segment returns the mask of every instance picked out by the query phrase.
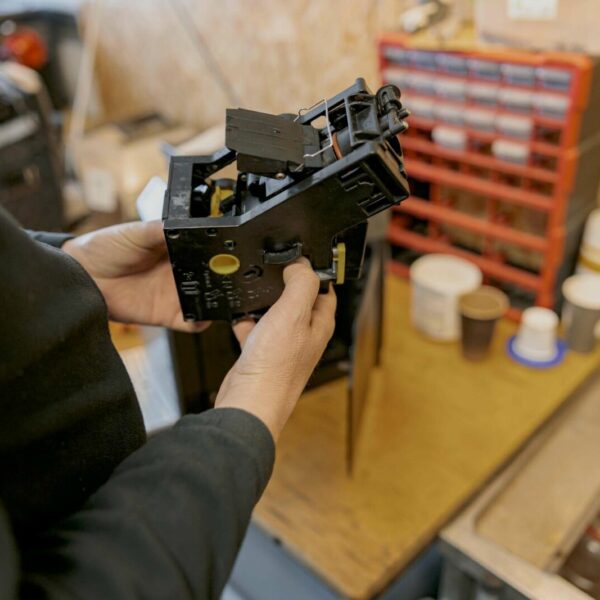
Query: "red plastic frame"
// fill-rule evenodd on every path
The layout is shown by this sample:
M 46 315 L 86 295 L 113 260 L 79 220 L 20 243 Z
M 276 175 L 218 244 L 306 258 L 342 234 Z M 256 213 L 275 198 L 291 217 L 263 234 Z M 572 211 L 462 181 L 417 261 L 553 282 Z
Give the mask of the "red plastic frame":
M 470 82 L 491 83 L 473 75 L 458 75 L 441 70 L 433 71 L 409 65 L 398 65 L 384 56 L 384 49 L 392 46 L 407 49 L 449 54 L 498 62 L 562 68 L 571 71 L 571 83 L 568 91 L 553 91 L 538 85 L 521 87 L 503 81 L 494 83 L 503 87 L 545 92 L 569 97 L 569 106 L 563 120 L 532 113 L 534 131 L 529 139 L 519 140 L 492 132 L 445 124 L 465 132 L 468 147 L 464 151 L 442 147 L 429 139 L 429 133 L 440 121 L 409 116 L 409 129 L 402 138 L 408 174 L 430 184 L 429 198 L 410 197 L 395 210 L 397 217 L 391 220 L 388 237 L 391 243 L 421 252 L 444 252 L 467 258 L 479 266 L 487 277 L 512 284 L 535 293 L 535 304 L 552 308 L 557 274 L 563 256 L 565 239 L 565 215 L 576 172 L 578 160 L 577 144 L 584 110 L 588 101 L 592 71 L 592 61 L 581 54 L 545 52 L 539 53 L 516 50 L 468 49 L 463 51 L 414 47 L 407 36 L 399 34 L 385 34 L 379 41 L 380 73 L 392 66 L 411 72 L 435 73 L 439 76 L 460 78 Z M 498 207 L 498 202 L 522 206 L 546 214 L 546 228 L 544 237 L 518 230 L 502 220 Z M 497 139 L 511 139 L 528 145 L 530 151 L 528 163 L 521 165 L 503 161 L 477 150 Z M 444 201 L 443 188 L 471 192 L 486 198 L 486 218 L 479 218 L 462 212 Z M 504 257 L 495 248 L 496 241 L 539 252 L 542 258 L 538 274 L 506 263 Z M 443 223 L 481 235 L 486 240 L 481 254 L 454 247 L 445 237 L 440 227 Z M 408 230 L 405 222 L 407 216 L 427 220 L 429 224 L 427 236 Z M 554 144 L 536 136 L 540 128 L 551 129 L 558 138 Z M 458 104 L 464 109 L 475 104 L 467 99 L 464 103 L 443 99 L 444 104 Z M 406 275 L 406 267 L 397 263 L 390 268 L 397 274 Z M 502 107 L 494 107 L 494 113 L 523 115 Z M 515 177 L 519 185 L 510 185 Z M 510 313 L 515 317 L 519 312 L 514 310 Z

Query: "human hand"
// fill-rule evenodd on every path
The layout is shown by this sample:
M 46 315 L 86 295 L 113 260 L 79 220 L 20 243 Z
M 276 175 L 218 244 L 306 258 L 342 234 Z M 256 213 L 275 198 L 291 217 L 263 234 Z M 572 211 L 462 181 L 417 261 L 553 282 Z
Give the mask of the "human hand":
M 132 222 L 103 229 L 80 236 L 66 242 L 62 247 L 63 251 L 75 258 L 94 280 L 106 300 L 110 318 L 121 322 L 163 326 L 182 331 L 197 332 L 206 328 L 209 323 L 186 323 L 183 319 L 166 247 L 161 221 Z
M 295 406 L 308 380 L 334 331 L 335 321 L 336 298 L 332 287 L 327 294 L 319 295 L 319 279 L 305 258 L 286 266 L 283 274 L 285 287 L 281 297 L 258 322 L 242 321 L 233 327 L 242 347 L 241 355 L 226 377 L 219 391 L 215 404 L 215 408 L 234 407 L 246 410 L 261 419 L 267 426 L 276 440 Z

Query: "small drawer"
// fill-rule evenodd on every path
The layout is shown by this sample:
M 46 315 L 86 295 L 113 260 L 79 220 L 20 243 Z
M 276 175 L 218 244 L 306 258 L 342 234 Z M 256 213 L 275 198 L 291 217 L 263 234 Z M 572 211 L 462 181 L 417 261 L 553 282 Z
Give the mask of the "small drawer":
M 460 151 L 465 151 L 467 143 L 467 138 L 466 134 L 463 130 L 450 127 L 438 126 L 432 130 L 432 139 L 436 144 L 449 149 Z
M 417 92 L 422 94 L 433 95 L 435 92 L 435 76 L 423 73 L 409 73 L 407 80 L 407 86 Z
M 492 81 L 496 81 L 500 80 L 501 76 L 500 64 L 494 61 L 491 61 L 479 59 L 469 59 L 467 62 L 470 73 L 475 77 Z
M 495 127 L 495 122 L 496 116 L 494 111 L 474 108 L 468 108 L 465 113 L 465 121 L 468 127 L 483 131 L 493 131 Z
M 496 130 L 502 135 L 526 139 L 530 138 L 533 130 L 533 120 L 529 118 L 510 115 L 498 115 L 496 119 Z
M 445 77 L 440 77 L 435 79 L 434 84 L 436 95 L 442 98 L 459 101 L 464 101 L 466 94 L 466 82 L 463 80 Z
M 464 76 L 468 74 L 467 59 L 463 56 L 458 54 L 448 53 L 440 53 L 436 55 L 435 60 L 437 65 L 440 70 L 450 73 Z
M 496 105 L 499 91 L 499 86 L 490 84 L 478 83 L 469 83 L 467 86 L 467 95 L 472 101 L 483 105 L 492 106 Z
M 446 123 L 459 126 L 463 126 L 464 122 L 465 109 L 464 108 L 446 104 L 440 103 L 434 105 L 434 113 L 437 119 Z
M 569 97 L 561 95 L 549 93 L 544 93 L 540 92 L 535 94 L 533 98 L 533 104 L 538 114 L 551 118 L 564 119 L 568 111 L 570 102 Z
M 533 92 L 522 90 L 508 89 L 500 89 L 498 95 L 498 99 L 501 105 L 508 110 L 528 113 L 531 111 L 533 98 Z
M 436 53 L 432 52 L 416 50 L 409 50 L 408 53 L 409 62 L 415 67 L 422 69 L 433 70 L 435 71 L 437 69 L 436 60 Z
M 408 52 L 406 49 L 400 47 L 392 46 L 383 46 L 382 53 L 383 57 L 392 62 L 404 65 L 408 65 L 409 61 Z
M 500 69 L 505 81 L 510 84 L 515 85 L 528 86 L 530 87 L 534 85 L 536 76 L 535 67 L 527 65 L 514 64 L 510 63 L 502 63 Z
M 572 79 L 572 72 L 566 69 L 546 67 L 540 67 L 536 69 L 536 76 L 540 86 L 547 89 L 561 91 L 569 91 Z
M 492 143 L 491 150 L 493 155 L 500 160 L 523 165 L 527 163 L 530 151 L 528 145 L 504 140 L 496 140 Z
M 408 80 L 409 74 L 406 70 L 396 67 L 390 67 L 383 70 L 383 77 L 386 82 L 397 86 L 401 89 L 408 86 Z
M 434 109 L 435 103 L 432 99 L 421 97 L 412 96 L 403 100 L 403 105 L 416 117 L 431 120 L 435 118 L 435 113 Z

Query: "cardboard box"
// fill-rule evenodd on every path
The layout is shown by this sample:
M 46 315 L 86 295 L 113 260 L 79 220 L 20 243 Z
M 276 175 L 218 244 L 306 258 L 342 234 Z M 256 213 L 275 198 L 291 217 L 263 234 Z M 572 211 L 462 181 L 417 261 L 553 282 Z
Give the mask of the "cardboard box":
M 553 50 L 583 52 L 594 55 L 600 55 L 600 0 L 594 0 L 510 0 L 476 0 L 475 9 L 475 22 L 477 34 L 480 40 L 485 42 L 538 50 Z

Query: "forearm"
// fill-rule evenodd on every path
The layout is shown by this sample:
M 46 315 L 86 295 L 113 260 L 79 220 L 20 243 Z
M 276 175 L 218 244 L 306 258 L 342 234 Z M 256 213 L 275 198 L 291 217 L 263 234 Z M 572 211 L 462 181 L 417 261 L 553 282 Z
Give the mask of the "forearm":
M 201 415 L 185 417 L 175 428 L 158 436 L 128 458 L 116 471 L 109 481 L 91 499 L 86 509 L 72 516 L 58 529 L 37 543 L 34 551 L 24 557 L 26 591 L 42 591 L 51 597 L 60 597 L 60 590 L 68 590 L 80 597 L 121 599 L 136 598 L 219 598 L 228 577 L 249 521 L 250 515 L 269 478 L 274 458 L 273 440 L 264 426 L 247 412 L 235 410 L 213 410 Z
M 232 368 L 225 378 L 219 390 L 215 403 L 216 409 L 227 408 L 242 409 L 258 418 L 268 429 L 273 439 L 277 441 L 298 400 L 305 384 L 295 385 L 290 378 L 281 379 L 277 382 L 277 377 L 259 374 L 244 372 L 238 361 Z

